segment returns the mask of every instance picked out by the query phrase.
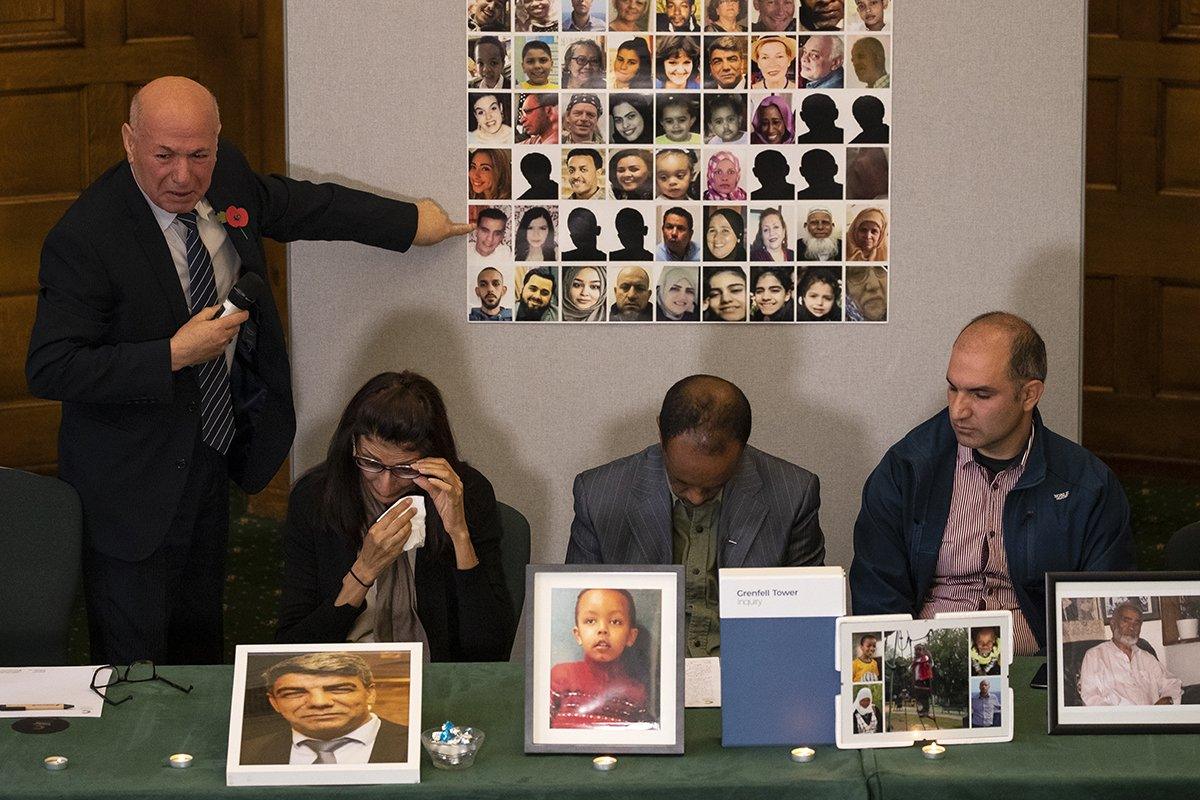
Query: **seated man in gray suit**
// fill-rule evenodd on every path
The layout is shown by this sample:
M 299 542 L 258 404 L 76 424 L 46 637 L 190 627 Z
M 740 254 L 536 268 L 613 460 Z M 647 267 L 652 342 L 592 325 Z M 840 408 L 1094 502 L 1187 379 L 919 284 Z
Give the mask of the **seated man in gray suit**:
M 277 764 L 329 764 L 394 763 L 407 761 L 407 726 L 395 724 L 381 718 L 371 710 L 376 698 L 376 686 L 370 666 L 358 654 L 322 651 L 299 655 L 276 663 L 264 672 L 268 703 L 289 725 L 279 725 L 254 737 L 244 728 L 240 762 L 244 765 Z
M 574 518 L 565 562 L 585 564 L 683 564 L 685 569 L 687 657 L 719 655 L 718 567 L 818 566 L 824 562 L 824 541 L 818 518 L 819 484 L 815 474 L 747 445 L 751 427 L 751 409 L 745 394 L 730 382 L 708 375 L 693 375 L 678 382 L 666 393 L 658 419 L 660 441 L 644 450 L 580 474 L 574 481 Z

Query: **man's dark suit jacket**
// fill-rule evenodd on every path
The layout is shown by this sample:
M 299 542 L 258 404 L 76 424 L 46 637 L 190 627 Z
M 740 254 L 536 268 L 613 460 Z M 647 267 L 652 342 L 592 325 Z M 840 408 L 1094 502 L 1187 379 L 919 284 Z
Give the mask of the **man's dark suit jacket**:
M 267 735 L 257 737 L 244 743 L 240 752 L 240 765 L 288 765 L 293 742 L 291 729 L 285 726 L 280 731 L 274 731 Z M 380 717 L 381 726 L 376 737 L 368 763 L 401 763 L 407 761 L 408 753 L 407 726 L 392 723 Z
M 747 445 L 733 477 L 724 487 L 717 532 L 720 538 L 717 567 L 822 566 L 825 552 L 823 535 L 819 523 L 819 480 L 813 473 Z M 640 452 L 580 474 L 574 482 L 574 516 L 566 558 L 566 563 L 605 564 L 672 564 L 672 500 L 660 445 L 655 444 Z
M 107 555 L 128 560 L 144 559 L 161 545 L 181 496 L 200 423 L 200 394 L 195 367 L 171 372 L 169 338 L 191 317 L 167 243 L 126 161 L 104 172 L 75 202 L 47 236 L 42 250 L 38 306 L 26 366 L 27 381 L 34 396 L 63 401 L 59 443 L 60 476 L 77 490 L 83 503 L 86 544 Z M 221 141 L 207 199 L 217 212 L 236 205 L 249 213 L 248 225 L 225 230 L 241 258 L 241 269 L 268 279 L 260 237 L 278 240 L 352 240 L 401 252 L 411 244 L 417 221 L 416 206 L 337 186 L 255 174 L 237 149 Z M 249 493 L 259 491 L 270 481 L 291 447 L 295 421 L 284 333 L 272 295 L 266 291 L 252 313 L 259 329 L 253 354 L 239 346 L 231 374 L 237 429 L 228 457 L 230 476 Z

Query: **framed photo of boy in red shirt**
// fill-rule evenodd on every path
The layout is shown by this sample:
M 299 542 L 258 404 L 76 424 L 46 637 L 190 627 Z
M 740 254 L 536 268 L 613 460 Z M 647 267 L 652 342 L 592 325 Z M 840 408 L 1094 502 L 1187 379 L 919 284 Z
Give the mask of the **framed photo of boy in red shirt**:
M 623 565 L 532 565 L 527 568 L 527 597 L 532 599 L 532 619 L 527 631 L 525 752 L 683 753 L 684 661 L 683 637 L 683 567 L 676 565 L 633 566 Z

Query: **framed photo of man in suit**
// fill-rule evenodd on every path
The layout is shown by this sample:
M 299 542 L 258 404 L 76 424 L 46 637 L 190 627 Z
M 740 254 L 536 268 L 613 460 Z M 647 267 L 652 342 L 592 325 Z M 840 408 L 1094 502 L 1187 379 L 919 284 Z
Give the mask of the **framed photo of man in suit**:
M 532 621 L 527 630 L 525 752 L 683 753 L 683 694 L 684 690 L 682 625 L 683 567 L 676 565 L 633 566 L 579 565 L 553 566 L 538 565 L 527 567 L 527 597 L 532 599 Z
M 347 643 L 316 645 L 239 645 L 236 650 L 226 776 L 228 785 L 336 785 L 419 782 L 419 737 L 421 714 L 422 643 Z

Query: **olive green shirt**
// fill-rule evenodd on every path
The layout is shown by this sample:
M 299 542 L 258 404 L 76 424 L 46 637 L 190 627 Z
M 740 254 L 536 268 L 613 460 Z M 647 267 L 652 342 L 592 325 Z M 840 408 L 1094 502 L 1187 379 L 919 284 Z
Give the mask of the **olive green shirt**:
M 685 641 L 687 657 L 703 657 L 719 655 L 720 648 L 718 586 L 716 566 L 718 541 L 717 530 L 723 491 L 714 498 L 701 506 L 690 506 L 673 494 L 672 530 L 673 562 L 684 566 L 685 578 Z

